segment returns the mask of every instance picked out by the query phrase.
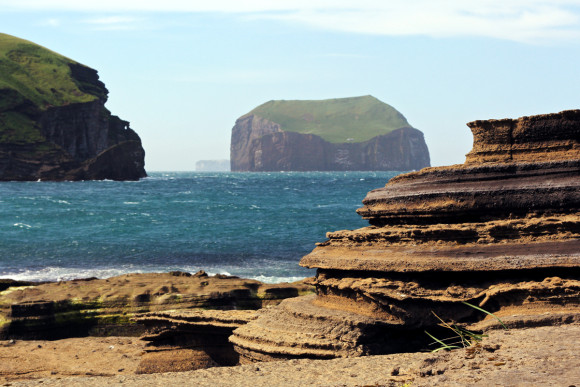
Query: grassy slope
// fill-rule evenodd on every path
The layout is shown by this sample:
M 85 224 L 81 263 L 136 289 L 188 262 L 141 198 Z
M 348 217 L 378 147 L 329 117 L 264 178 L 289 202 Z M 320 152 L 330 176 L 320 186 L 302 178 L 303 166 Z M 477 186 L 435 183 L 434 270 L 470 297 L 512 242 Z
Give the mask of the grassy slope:
M 50 106 L 62 106 L 70 103 L 87 102 L 94 100 L 96 96 L 82 92 L 79 86 L 71 76 L 69 65 L 75 62 L 61 55 L 28 41 L 4 34 L 0 34 L 0 142 L 21 143 L 42 142 L 43 137 L 35 126 L 34 121 L 21 111 L 23 104 L 27 104 L 29 108 L 43 110 Z
M 323 100 L 301 101 L 270 101 L 254 109 L 250 113 L 280 124 L 283 130 L 300 133 L 315 134 L 332 143 L 345 143 L 348 138 L 350 142 L 361 142 L 366 141 L 378 135 L 386 134 L 401 127 L 410 126 L 404 116 L 392 107 L 371 96 Z

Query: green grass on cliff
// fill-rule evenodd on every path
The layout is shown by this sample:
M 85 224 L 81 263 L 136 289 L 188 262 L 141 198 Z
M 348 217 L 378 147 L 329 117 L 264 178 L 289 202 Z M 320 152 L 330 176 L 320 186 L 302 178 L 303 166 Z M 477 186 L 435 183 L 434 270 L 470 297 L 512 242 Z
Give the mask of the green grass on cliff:
M 410 126 L 404 116 L 391 106 L 371 96 L 321 100 L 270 101 L 253 110 L 249 113 L 280 124 L 281 128 L 286 131 L 317 135 L 332 143 L 363 142 L 377 136 L 389 133 L 397 129 Z
M 44 142 L 44 138 L 37 127 L 32 117 L 39 112 L 51 106 L 60 106 L 74 103 L 89 102 L 99 97 L 80 90 L 86 85 L 72 77 L 70 65 L 77 63 L 63 56 L 31 42 L 5 34 L 0 34 L 0 143 L 23 144 Z
M 79 86 L 72 77 L 69 65 L 75 62 L 63 56 L 31 42 L 5 34 L 0 34 L 0 90 L 13 90 L 19 93 L 10 93 L 11 100 L 0 101 L 0 105 L 5 107 L 12 103 L 17 103 L 18 94 L 42 108 L 52 105 L 57 106 L 73 103 L 93 101 L 97 97 L 80 90 Z M 9 93 L 3 92 L 4 96 Z

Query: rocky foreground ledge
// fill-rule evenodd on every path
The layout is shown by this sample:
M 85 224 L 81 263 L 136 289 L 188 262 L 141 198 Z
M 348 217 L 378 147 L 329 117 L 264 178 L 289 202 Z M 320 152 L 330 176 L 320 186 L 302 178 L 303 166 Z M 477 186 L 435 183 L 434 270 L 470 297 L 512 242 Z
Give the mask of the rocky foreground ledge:
M 92 278 L 39 284 L 4 281 L 0 293 L 0 339 L 59 339 L 91 335 L 96 336 L 137 336 L 146 332 L 147 327 L 136 318 L 147 313 L 160 313 L 157 318 L 171 309 L 175 314 L 183 311 L 216 310 L 254 310 L 279 303 L 283 299 L 311 293 L 314 288 L 301 282 L 293 283 L 267 284 L 254 280 L 217 274 L 211 277 L 203 271 L 193 274 L 176 271 L 168 273 L 127 274 L 106 279 Z

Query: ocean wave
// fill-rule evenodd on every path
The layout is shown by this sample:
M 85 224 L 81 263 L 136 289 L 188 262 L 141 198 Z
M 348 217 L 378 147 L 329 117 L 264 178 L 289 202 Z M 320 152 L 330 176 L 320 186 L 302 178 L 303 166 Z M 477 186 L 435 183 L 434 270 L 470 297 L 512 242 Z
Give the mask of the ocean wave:
M 194 273 L 202 269 L 197 267 L 149 266 L 125 265 L 120 267 L 102 268 L 92 268 L 62 267 L 52 266 L 35 269 L 28 269 L 11 272 L 10 271 L 0 272 L 0 279 L 9 279 L 21 281 L 43 282 L 66 281 L 70 280 L 97 277 L 95 278 L 104 279 L 126 274 L 139 273 L 161 273 L 173 271 L 181 271 Z M 213 270 L 204 270 L 210 275 L 222 274 L 225 275 L 232 275 L 229 271 L 214 268 Z
M 307 277 L 301 276 L 271 276 L 260 275 L 256 276 L 250 276 L 249 279 L 252 279 L 257 280 L 261 282 L 270 284 L 285 283 L 290 283 L 302 280 L 306 278 Z
M 0 274 L 0 278 L 22 281 L 42 282 L 45 281 L 63 281 L 76 279 L 96 277 L 99 278 L 108 278 L 119 275 L 126 274 L 130 272 L 142 272 L 138 270 L 130 270 L 119 268 L 91 268 L 84 269 L 78 268 L 56 267 L 46 267 L 41 269 L 28 269 L 16 272 L 6 272 Z
M 34 226 L 28 224 L 22 223 L 16 223 L 12 226 L 24 229 L 30 229 L 34 227 Z
M 173 271 L 181 271 L 193 273 L 198 272 L 202 268 L 194 267 L 138 267 L 130 265 L 125 267 L 109 268 L 83 268 L 61 267 L 46 267 L 38 269 L 29 269 L 16 272 L 8 272 L 0 273 L 0 279 L 10 279 L 20 281 L 42 282 L 49 281 L 47 282 L 68 281 L 77 279 L 94 278 L 104 279 L 126 274 L 137 273 L 161 273 Z M 295 282 L 304 279 L 306 276 L 286 276 L 264 275 L 259 275 L 255 276 L 247 276 L 247 278 L 270 284 L 290 282 Z M 210 277 L 217 274 L 232 276 L 230 275 L 239 275 L 228 270 L 216 268 L 205 270 Z

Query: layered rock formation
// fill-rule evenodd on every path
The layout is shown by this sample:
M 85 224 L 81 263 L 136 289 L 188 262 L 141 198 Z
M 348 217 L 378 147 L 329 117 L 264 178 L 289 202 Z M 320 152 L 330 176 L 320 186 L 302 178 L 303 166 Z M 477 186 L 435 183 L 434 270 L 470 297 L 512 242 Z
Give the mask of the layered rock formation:
M 576 110 L 511 120 L 476 121 L 468 124 L 474 135 L 474 146 L 464 165 L 427 169 L 393 178 L 385 187 L 369 192 L 358 213 L 371 223 L 367 228 L 327 233 L 328 240 L 320 244 L 299 262 L 302 266 L 318 269 L 314 281 L 317 295 L 284 301 L 279 307 L 260 312 L 260 317 L 235 331 L 231 339 L 244 361 L 299 357 L 326 358 L 416 350 L 424 347 L 429 340 L 423 330 L 435 331 L 438 321 L 434 313 L 444 320 L 468 324 L 474 329 L 488 329 L 499 324 L 495 319 L 464 304 L 468 302 L 492 312 L 512 326 L 559 324 L 580 320 L 580 111 Z
M 391 107 L 370 96 L 321 101 L 272 101 L 239 118 L 232 130 L 231 145 L 231 171 L 348 171 L 371 170 L 411 170 L 420 169 L 430 165 L 429 153 L 422 132 L 411 127 L 403 116 Z
M 15 283 L 0 293 L 0 339 L 54 339 L 90 335 L 133 335 L 143 333 L 146 326 L 132 318 L 144 313 L 151 312 L 178 311 L 203 308 L 224 310 L 241 309 L 258 309 L 265 306 L 278 304 L 283 299 L 311 293 L 312 287 L 303 283 L 283 284 L 264 284 L 258 281 L 222 275 L 209 276 L 202 271 L 192 275 L 185 272 L 130 274 L 104 279 L 89 279 L 40 284 L 36 286 L 21 286 L 28 284 Z M 162 321 L 162 315 L 157 315 L 154 321 Z M 151 327 L 151 319 L 147 319 L 147 325 Z M 163 322 L 157 330 L 162 332 Z
M 8 35 L 0 34 L 0 180 L 89 180 L 93 179 L 136 180 L 146 176 L 144 165 L 144 152 L 139 135 L 129 127 L 129 123 L 110 113 L 104 106 L 107 99 L 108 91 L 100 80 L 96 71 L 37 45 Z

